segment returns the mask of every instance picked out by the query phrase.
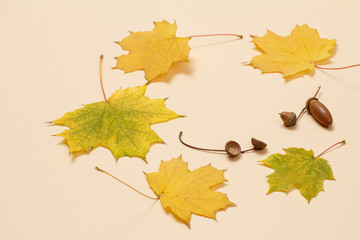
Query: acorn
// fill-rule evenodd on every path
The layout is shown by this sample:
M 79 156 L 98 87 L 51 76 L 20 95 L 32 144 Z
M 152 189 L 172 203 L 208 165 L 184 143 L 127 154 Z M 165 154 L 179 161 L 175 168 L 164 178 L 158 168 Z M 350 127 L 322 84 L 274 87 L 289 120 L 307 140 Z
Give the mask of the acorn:
M 296 114 L 293 112 L 288 112 L 284 111 L 280 113 L 279 114 L 282 120 L 283 121 L 285 126 L 288 127 L 295 125 L 297 120 Z
M 280 116 L 286 127 L 292 126 L 292 125 L 296 124 L 297 120 L 305 111 L 308 111 L 310 115 L 312 115 L 315 120 L 322 125 L 326 127 L 330 127 L 331 126 L 333 121 L 332 116 L 330 112 L 324 104 L 319 101 L 316 97 L 321 87 L 322 86 L 319 86 L 314 96 L 310 98 L 306 101 L 305 106 L 300 113 L 298 117 L 296 115 L 294 112 L 282 112 L 281 111 Z
M 314 117 L 314 119 L 322 125 L 326 127 L 330 127 L 331 126 L 333 121 L 332 116 L 330 112 L 325 105 L 320 102 L 317 98 L 313 97 L 311 98 L 309 98 L 306 103 L 306 108 L 309 113 Z

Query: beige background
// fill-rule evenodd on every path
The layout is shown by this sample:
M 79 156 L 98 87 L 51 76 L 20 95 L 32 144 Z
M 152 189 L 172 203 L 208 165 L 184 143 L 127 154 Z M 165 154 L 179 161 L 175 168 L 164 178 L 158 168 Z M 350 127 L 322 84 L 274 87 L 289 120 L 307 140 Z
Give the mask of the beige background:
M 263 36 L 268 28 L 279 35 L 288 35 L 296 24 L 306 24 L 317 29 L 323 38 L 337 39 L 337 50 L 327 66 L 343 66 L 360 62 L 359 31 L 360 1 L 238 1 L 155 0 L 151 1 L 45 1 L 34 0 L 30 1 L 2 1 L 0 9 L 1 123 L 0 180 L 0 239 L 68 239 L 209 239 L 360 239 L 360 183 L 359 130 L 360 68 L 337 71 L 317 71 L 285 83 L 280 74 L 266 74 L 242 64 L 258 54 L 250 40 L 249 34 Z M 104 84 L 108 96 L 117 89 L 144 84 L 143 72 L 125 74 L 120 70 L 110 70 L 115 64 L 113 57 L 126 53 L 114 42 L 128 36 L 128 31 L 144 31 L 153 29 L 153 21 L 177 20 L 179 36 L 212 33 L 244 33 L 244 39 L 236 41 L 231 37 L 198 38 L 191 40 L 190 63 L 177 64 L 161 82 L 150 84 L 146 94 L 150 98 L 169 98 L 166 103 L 169 108 L 188 117 L 152 126 L 166 144 L 155 144 L 147 155 L 148 165 L 139 159 L 125 157 L 116 162 L 109 150 L 100 148 L 79 157 L 69 156 L 68 149 L 61 137 L 51 137 L 65 128 L 48 126 L 47 121 L 54 120 L 84 104 L 103 100 L 98 77 L 98 60 L 100 53 L 105 55 L 103 70 Z M 191 230 L 163 210 L 161 204 L 145 198 L 93 169 L 98 166 L 109 171 L 149 195 L 154 195 L 147 185 L 143 172 L 157 171 L 161 160 L 168 160 L 181 154 L 192 170 L 209 163 L 220 169 L 228 169 L 225 176 L 229 181 L 221 190 L 238 206 L 217 213 L 217 221 L 197 216 L 192 217 Z M 332 167 L 336 181 L 324 181 L 325 190 L 308 204 L 297 189 L 287 194 L 277 192 L 266 196 L 269 185 L 265 176 L 274 171 L 259 165 L 258 161 L 287 147 L 295 146 L 313 150 L 317 154 L 334 143 L 345 138 L 347 145 L 323 155 Z M 320 99 L 332 112 L 335 124 L 329 129 L 322 128 L 306 113 L 297 126 L 291 130 L 282 126 L 278 113 L 284 110 L 299 112 L 308 98 L 313 95 L 318 85 L 322 85 Z M 236 140 L 245 148 L 250 147 L 250 137 L 256 137 L 268 143 L 267 151 L 245 154 L 236 161 L 229 160 L 225 155 L 204 153 L 187 148 L 180 144 L 177 137 L 180 130 L 184 131 L 184 139 L 195 145 L 206 147 L 222 147 L 228 139 Z

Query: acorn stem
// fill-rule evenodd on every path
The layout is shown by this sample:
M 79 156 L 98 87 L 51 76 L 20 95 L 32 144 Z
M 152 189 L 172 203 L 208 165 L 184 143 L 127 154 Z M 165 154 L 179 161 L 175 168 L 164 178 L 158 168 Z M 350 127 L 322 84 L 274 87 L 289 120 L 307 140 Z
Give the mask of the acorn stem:
M 154 198 L 147 195 L 134 188 L 121 180 L 117 178 L 111 174 L 97 167 L 95 167 L 95 171 L 96 170 L 100 172 L 104 173 L 110 176 L 123 184 L 128 187 L 140 194 L 150 199 L 154 200 L 158 200 L 160 198 Z
M 244 38 L 243 37 L 242 35 L 236 34 L 207 34 L 203 35 L 196 35 L 188 36 L 187 38 L 201 37 L 205 37 L 218 36 L 235 36 L 239 38 L 240 39 Z
M 106 102 L 108 101 L 106 97 L 103 85 L 102 76 L 102 65 L 103 55 L 100 55 L 100 61 L 99 65 L 100 73 L 100 79 L 101 87 L 104 98 Z
M 321 87 L 322 86 L 318 86 L 318 88 L 314 96 L 314 99 L 316 97 Z
M 318 155 L 316 158 L 318 158 L 322 155 L 324 154 L 332 148 L 340 144 L 342 144 L 342 145 L 346 143 L 346 141 L 344 140 L 339 142 L 338 142 L 328 148 Z
M 249 151 L 256 150 L 256 148 L 254 146 L 253 148 L 241 151 L 241 153 L 244 153 Z
M 203 151 L 211 151 L 222 152 L 226 152 L 226 150 L 213 149 L 201 148 L 190 145 L 186 143 L 181 139 L 183 133 L 182 130 L 179 134 L 179 139 L 182 144 L 190 148 Z
M 304 114 L 307 109 L 306 105 L 299 114 L 296 119 L 296 123 L 300 117 Z M 319 91 L 321 87 L 322 86 L 318 86 L 318 88 L 316 92 L 317 93 L 315 93 L 313 98 L 315 98 L 319 92 Z
M 300 117 L 305 113 L 306 109 L 306 107 L 304 107 L 297 117 L 295 122 L 297 122 Z

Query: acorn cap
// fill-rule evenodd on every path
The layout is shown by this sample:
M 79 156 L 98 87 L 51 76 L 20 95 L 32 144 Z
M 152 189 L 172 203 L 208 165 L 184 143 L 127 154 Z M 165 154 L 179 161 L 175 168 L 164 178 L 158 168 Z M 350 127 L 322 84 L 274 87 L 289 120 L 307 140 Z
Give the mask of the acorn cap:
M 306 101 L 305 106 L 307 110 L 307 111 L 311 113 L 310 108 L 310 101 L 315 100 L 319 100 L 315 97 L 312 97 L 310 98 Z
M 226 153 L 231 157 L 235 157 L 239 155 L 241 152 L 241 148 L 239 144 L 237 142 L 233 141 L 228 141 L 225 146 Z
M 261 150 L 265 148 L 266 148 L 267 144 L 266 143 L 259 140 L 255 138 L 251 138 L 251 142 L 254 147 L 255 150 Z
M 281 118 L 284 123 L 285 126 L 288 127 L 292 126 L 296 124 L 296 114 L 293 112 L 286 112 L 284 111 L 280 113 L 279 114 Z

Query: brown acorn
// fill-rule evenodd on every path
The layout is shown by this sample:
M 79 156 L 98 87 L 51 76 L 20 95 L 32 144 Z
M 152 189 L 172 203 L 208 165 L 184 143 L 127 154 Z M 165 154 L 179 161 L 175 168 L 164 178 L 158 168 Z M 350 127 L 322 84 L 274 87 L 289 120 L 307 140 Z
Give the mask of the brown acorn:
M 296 123 L 297 118 L 295 113 L 293 112 L 288 112 L 282 111 L 284 112 L 279 113 L 281 118 L 284 123 L 285 126 L 288 127 L 295 125 Z
M 297 117 L 295 113 L 293 112 L 282 112 L 281 111 L 280 116 L 286 127 L 292 126 L 296 124 L 298 118 L 306 111 L 308 111 L 314 118 L 317 122 L 326 127 L 330 127 L 331 126 L 333 121 L 332 116 L 330 112 L 324 104 L 319 101 L 316 97 L 321 87 L 319 86 L 314 96 L 308 99 L 306 102 L 305 106 Z
M 332 116 L 330 112 L 325 105 L 320 102 L 317 98 L 313 97 L 311 98 L 309 98 L 306 103 L 306 108 L 309 113 L 313 116 L 316 121 L 317 121 L 322 125 L 326 127 L 330 127 L 331 126 L 333 121 Z

